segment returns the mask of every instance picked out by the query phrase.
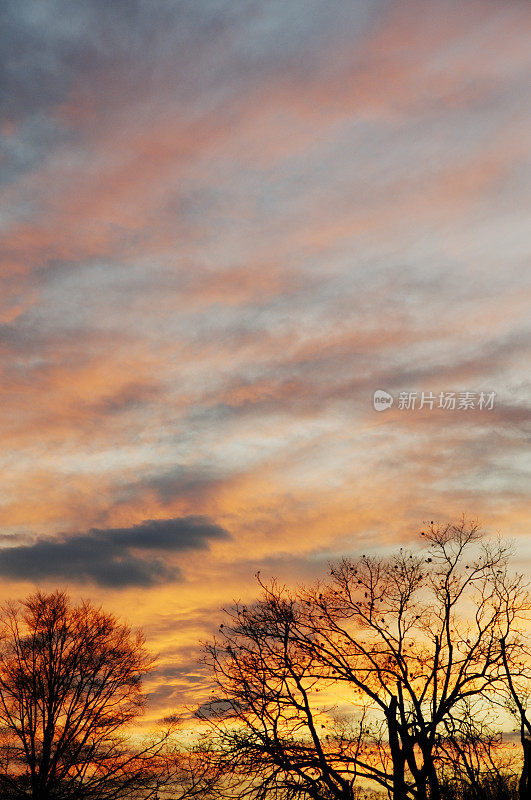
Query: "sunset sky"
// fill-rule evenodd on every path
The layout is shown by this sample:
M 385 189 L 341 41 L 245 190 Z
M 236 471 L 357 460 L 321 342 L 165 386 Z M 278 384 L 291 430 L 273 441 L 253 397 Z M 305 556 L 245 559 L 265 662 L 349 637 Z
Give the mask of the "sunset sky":
M 293 584 L 319 577 L 333 557 L 412 542 L 425 519 L 448 521 L 464 512 L 515 542 L 519 569 L 530 569 L 529 434 L 531 293 L 529 264 L 531 8 L 527 2 L 279 0 L 5 0 L 1 7 L 2 50 L 0 367 L 1 371 L 1 599 L 22 597 L 34 588 L 67 587 L 74 597 L 87 596 L 144 629 L 151 648 L 161 654 L 161 667 L 151 683 L 151 715 L 203 698 L 209 683 L 197 665 L 198 642 L 211 636 L 231 600 L 255 596 L 254 572 Z M 379 412 L 372 407 L 376 389 L 393 395 L 393 407 Z M 456 408 L 438 408 L 450 392 L 455 392 Z M 416 392 L 415 408 L 401 408 L 408 394 Z

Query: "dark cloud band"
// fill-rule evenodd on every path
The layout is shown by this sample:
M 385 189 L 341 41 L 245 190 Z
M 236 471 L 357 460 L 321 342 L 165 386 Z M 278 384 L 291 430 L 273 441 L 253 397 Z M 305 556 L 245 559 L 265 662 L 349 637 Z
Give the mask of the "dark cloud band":
M 131 586 L 147 587 L 183 579 L 180 568 L 167 559 L 168 555 L 181 552 L 208 549 L 212 541 L 229 539 L 230 534 L 204 516 L 187 516 L 180 518 L 150 520 L 125 528 L 91 529 L 85 534 L 61 534 L 59 540 L 40 539 L 31 544 L 7 548 L 0 552 L 0 574 L 11 579 L 40 580 L 53 579 L 95 583 L 107 587 L 123 588 Z

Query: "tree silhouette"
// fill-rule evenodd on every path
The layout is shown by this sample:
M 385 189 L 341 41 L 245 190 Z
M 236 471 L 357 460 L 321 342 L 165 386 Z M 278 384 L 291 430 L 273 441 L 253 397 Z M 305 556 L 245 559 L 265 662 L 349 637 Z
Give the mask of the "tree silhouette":
M 124 732 L 143 710 L 142 678 L 151 668 L 152 662 L 140 633 L 134 633 L 113 616 L 85 601 L 74 607 L 64 593 L 57 591 L 52 594 L 35 593 L 23 602 L 5 607 L 0 622 L 0 724 L 2 728 L 0 789 L 3 797 L 48 800 L 71 798 L 98 800 L 117 800 L 142 793 L 144 797 L 154 793 L 162 775 L 168 775 L 168 765 L 160 763 L 166 734 L 154 738 L 142 748 L 131 749 Z
M 261 798 L 280 790 L 317 798 L 353 798 L 359 778 L 369 779 L 398 799 L 439 800 L 438 747 L 449 738 L 449 721 L 457 718 L 471 698 L 484 698 L 498 690 L 504 674 L 501 638 L 512 651 L 511 627 L 526 598 L 520 577 L 510 577 L 504 544 L 484 542 L 478 524 L 463 521 L 442 527 L 431 523 L 421 534 L 426 546 L 422 553 L 400 550 L 389 558 L 344 559 L 331 568 L 329 580 L 291 593 L 274 583 L 262 586 L 262 600 L 251 606 L 236 605 L 221 629 L 221 635 L 207 650 L 220 694 L 210 716 L 228 763 L 243 777 L 243 792 Z M 340 705 L 350 704 L 351 721 L 334 719 L 333 705 L 341 694 Z

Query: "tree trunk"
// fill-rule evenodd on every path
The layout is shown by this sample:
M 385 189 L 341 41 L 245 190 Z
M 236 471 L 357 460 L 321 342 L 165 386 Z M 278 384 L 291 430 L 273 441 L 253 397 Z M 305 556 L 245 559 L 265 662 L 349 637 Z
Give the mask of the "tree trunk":
M 426 750 L 421 748 L 422 758 L 422 767 L 414 773 L 416 796 L 417 800 L 441 800 L 441 796 L 440 783 L 430 749 Z
M 389 743 L 393 768 L 393 787 L 392 792 L 393 796 L 393 800 L 407 800 L 407 790 L 405 780 L 405 757 L 400 744 L 398 730 L 398 726 L 396 720 L 397 701 L 394 696 L 391 700 L 387 716 Z
M 430 800 L 440 800 L 441 796 L 439 778 L 436 771 L 432 758 L 430 753 L 427 757 L 427 767 L 429 791 Z

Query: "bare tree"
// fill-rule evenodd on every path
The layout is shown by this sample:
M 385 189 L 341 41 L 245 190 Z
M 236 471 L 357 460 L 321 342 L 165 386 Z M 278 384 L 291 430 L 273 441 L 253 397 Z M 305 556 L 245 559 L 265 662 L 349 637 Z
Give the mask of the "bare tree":
M 262 586 L 262 599 L 250 608 L 238 605 L 221 631 L 222 637 L 207 649 L 224 706 L 215 723 L 232 762 L 248 775 L 248 788 L 261 798 L 283 784 L 294 796 L 352 798 L 359 778 L 369 779 L 398 799 L 437 800 L 441 796 L 436 761 L 438 743 L 448 733 L 443 724 L 462 707 L 467 698 L 486 697 L 499 686 L 503 673 L 500 639 L 510 640 L 514 619 L 525 600 L 521 579 L 508 575 L 506 546 L 481 541 L 479 526 L 462 520 L 458 525 L 429 525 L 421 534 L 427 546 L 421 554 L 401 550 L 390 558 L 345 559 L 330 569 L 330 580 L 292 594 L 274 584 Z M 317 695 L 333 697 L 336 692 L 348 692 L 351 710 L 359 715 L 347 735 L 338 732 L 332 720 L 331 707 L 319 701 Z
M 125 735 L 128 726 L 138 718 L 145 706 L 141 680 L 151 668 L 152 662 L 140 633 L 134 633 L 113 616 L 85 601 L 75 607 L 63 592 L 49 594 L 36 593 L 23 602 L 5 607 L 0 622 L 0 723 L 2 727 L 0 787 L 3 797 L 54 800 L 73 798 L 97 800 L 116 800 L 154 794 L 169 770 L 162 760 L 167 732 L 155 737 L 143 746 L 133 748 Z
M 309 609 L 306 639 L 308 647 L 316 650 L 322 663 L 339 680 L 347 682 L 363 696 L 370 698 L 386 720 L 393 763 L 394 797 L 404 796 L 406 770 L 412 776 L 416 798 L 438 800 L 439 790 L 434 754 L 443 722 L 464 699 L 486 693 L 498 684 L 503 670 L 499 637 L 508 635 L 523 598 L 521 579 L 508 577 L 507 550 L 501 543 L 482 543 L 478 524 L 462 522 L 442 527 L 431 523 L 422 534 L 429 547 L 423 555 L 417 555 L 401 550 L 391 559 L 362 558 L 356 562 L 345 560 L 332 571 L 332 582 L 321 591 L 315 589 L 305 594 Z
M 240 604 L 227 614 L 226 622 L 221 625 L 222 640 L 207 647 L 207 659 L 213 665 L 220 696 L 200 710 L 199 716 L 209 721 L 216 733 L 215 741 L 219 762 L 234 779 L 227 792 L 260 800 L 267 798 L 352 798 L 355 794 L 355 780 L 369 771 L 376 780 L 379 773 L 368 764 L 364 767 L 364 755 L 370 731 L 363 712 L 356 721 L 334 719 L 330 705 L 319 700 L 333 685 L 322 671 L 318 659 L 297 641 L 297 626 L 300 622 L 301 604 L 285 590 L 274 585 L 263 589 L 263 600 L 250 607 Z M 387 786 L 385 772 L 380 773 L 383 788 Z

